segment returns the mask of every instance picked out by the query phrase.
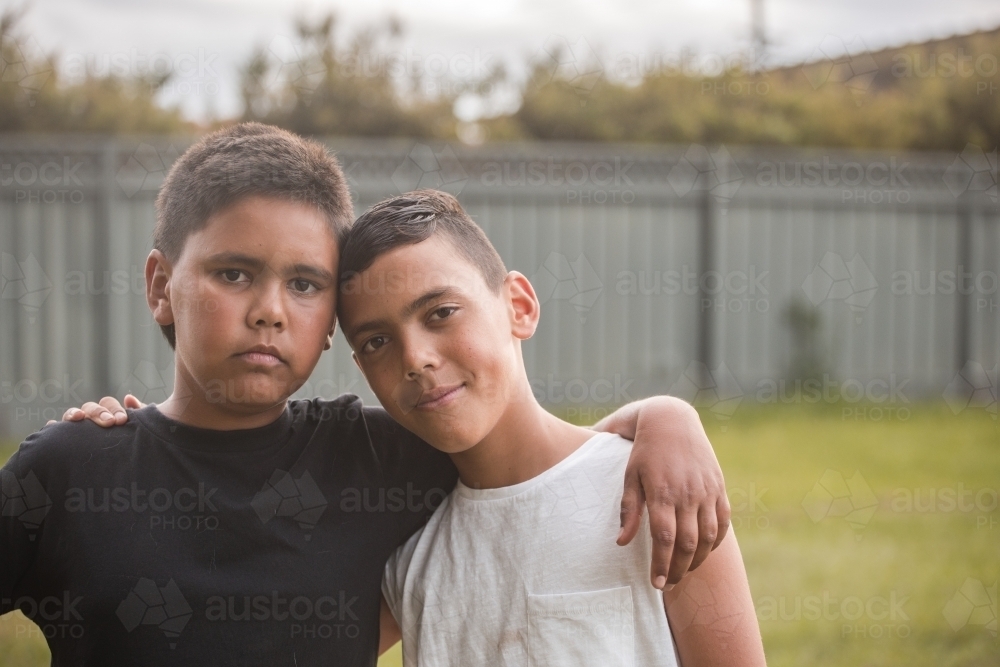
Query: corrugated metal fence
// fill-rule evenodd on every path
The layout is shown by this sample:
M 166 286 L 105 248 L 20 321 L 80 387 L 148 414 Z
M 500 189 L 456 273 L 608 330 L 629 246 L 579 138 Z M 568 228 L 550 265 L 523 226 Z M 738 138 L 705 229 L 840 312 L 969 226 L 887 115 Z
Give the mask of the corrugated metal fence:
M 508 266 L 530 276 L 544 303 L 540 330 L 524 351 L 536 394 L 546 404 L 597 418 L 616 404 L 654 392 L 672 392 L 700 402 L 724 419 L 745 403 L 816 400 L 897 409 L 921 398 L 946 396 L 956 411 L 968 406 L 996 411 L 997 362 L 1000 358 L 1000 227 L 997 203 L 997 155 L 970 145 L 961 155 L 564 144 L 510 144 L 468 148 L 457 144 L 330 139 L 346 171 L 359 212 L 382 197 L 418 187 L 437 187 L 455 193 L 493 241 Z M 163 400 L 172 381 L 171 353 L 144 304 L 142 267 L 151 243 L 154 198 L 168 166 L 186 146 L 185 140 L 7 136 L 0 139 L 0 294 L 0 433 L 24 434 L 84 399 L 130 390 L 149 401 Z M 300 395 L 368 394 L 340 336 Z

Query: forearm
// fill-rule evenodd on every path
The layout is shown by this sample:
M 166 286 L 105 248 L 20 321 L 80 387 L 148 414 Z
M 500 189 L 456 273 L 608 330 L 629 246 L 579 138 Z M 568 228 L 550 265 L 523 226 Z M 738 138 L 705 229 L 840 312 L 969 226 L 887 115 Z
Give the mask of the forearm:
M 378 653 L 381 655 L 394 646 L 401 638 L 401 631 L 397 622 L 388 606 L 383 596 L 380 603 L 380 629 Z
M 687 424 L 692 419 L 700 422 L 697 412 L 690 404 L 678 398 L 670 396 L 654 396 L 627 404 L 593 425 L 592 430 L 615 433 L 626 439 L 634 440 L 637 432 L 641 426 L 668 430 L 672 424 L 680 423 Z

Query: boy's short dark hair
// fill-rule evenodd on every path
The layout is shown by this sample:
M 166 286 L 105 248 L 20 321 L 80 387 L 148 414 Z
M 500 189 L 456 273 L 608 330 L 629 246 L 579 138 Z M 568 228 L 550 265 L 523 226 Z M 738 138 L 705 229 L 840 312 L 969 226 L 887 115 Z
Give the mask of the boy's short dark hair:
M 314 206 L 324 214 L 340 247 L 353 218 L 353 206 L 344 175 L 337 161 L 322 145 L 276 127 L 257 123 L 242 123 L 209 134 L 188 149 L 172 166 L 156 200 L 157 217 L 153 245 L 170 260 L 178 259 L 189 235 L 202 229 L 211 216 L 247 197 L 262 196 L 282 199 Z M 165 325 L 160 328 L 173 349 L 176 343 L 174 325 Z
M 386 199 L 376 204 L 357 219 L 348 233 L 341 255 L 341 284 L 370 267 L 378 257 L 398 247 L 419 243 L 439 232 L 445 234 L 462 256 L 479 270 L 488 288 L 498 294 L 507 276 L 507 270 L 500 256 L 483 231 L 467 214 L 454 196 L 438 190 L 419 190 Z

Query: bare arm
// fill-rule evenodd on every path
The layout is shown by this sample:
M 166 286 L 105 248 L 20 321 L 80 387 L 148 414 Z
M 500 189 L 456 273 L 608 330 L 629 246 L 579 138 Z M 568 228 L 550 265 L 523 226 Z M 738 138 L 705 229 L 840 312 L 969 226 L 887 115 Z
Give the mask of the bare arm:
M 726 536 L 730 521 L 730 509 L 721 468 L 695 409 L 683 400 L 667 396 L 657 396 L 628 404 L 594 425 L 595 430 L 613 432 L 635 442 L 627 468 L 621 505 L 621 531 L 617 544 L 627 545 L 638 532 L 644 504 L 649 510 L 650 528 L 654 544 L 650 577 L 656 589 L 675 584 L 690 570 L 696 569 Z
M 683 667 L 767 667 L 759 627 L 743 561 L 735 535 L 730 531 L 718 548 L 710 554 L 699 569 L 685 578 L 671 590 L 664 593 L 664 601 L 669 621 Z
M 390 610 L 383 595 L 380 604 L 380 624 L 379 647 L 378 652 L 380 656 L 402 639 L 401 631 L 397 622 Z

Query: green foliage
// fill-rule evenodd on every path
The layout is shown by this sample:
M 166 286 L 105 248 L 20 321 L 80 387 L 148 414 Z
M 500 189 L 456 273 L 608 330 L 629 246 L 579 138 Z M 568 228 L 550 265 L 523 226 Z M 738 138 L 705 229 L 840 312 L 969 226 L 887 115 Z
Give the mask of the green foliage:
M 380 27 L 361 31 L 341 47 L 335 36 L 335 21 L 332 14 L 315 24 L 299 21 L 297 27 L 298 42 L 291 53 L 278 54 L 259 48 L 245 67 L 242 79 L 242 92 L 245 109 L 243 119 L 272 123 L 306 135 L 393 136 L 450 138 L 455 136 L 456 120 L 452 112 L 455 95 L 444 92 L 429 96 L 421 93 L 423 81 L 418 71 L 407 79 L 407 65 L 391 49 L 402 28 L 392 19 Z
M 597 63 L 581 64 L 582 76 L 554 53 L 528 63 L 530 74 L 520 88 L 521 104 L 515 112 L 483 120 L 471 135 L 483 134 L 490 140 L 544 140 L 773 145 L 957 151 L 972 143 L 988 149 L 1000 144 L 1000 29 L 847 57 L 754 72 L 736 64 L 712 76 L 649 54 L 652 65 L 626 80 Z M 448 72 L 431 78 L 412 55 L 397 48 L 401 27 L 394 19 L 343 39 L 337 37 L 335 17 L 331 14 L 317 21 L 300 20 L 285 52 L 259 48 L 244 66 L 240 86 L 244 109 L 241 119 L 266 121 L 306 135 L 379 136 L 454 139 L 461 128 L 453 109 L 461 94 L 481 94 L 507 79 L 502 65 L 464 78 Z M 99 77 L 87 74 L 82 81 L 61 76 L 53 55 L 31 54 L 26 37 L 16 28 L 21 13 L 8 10 L 0 22 L 3 73 L 0 77 L 0 131 L 70 131 L 166 133 L 197 129 L 183 121 L 178 109 L 163 109 L 155 99 L 169 76 Z
M 960 150 L 969 142 L 984 146 L 996 146 L 1000 138 L 1000 79 L 1000 30 L 860 55 L 852 60 L 826 61 L 754 73 L 735 65 L 717 76 L 705 76 L 664 62 L 646 72 L 636 84 L 613 80 L 604 72 L 585 86 L 560 74 L 555 59 L 537 61 L 523 90 L 521 107 L 514 114 L 486 122 L 492 137 L 539 139 L 678 143 L 786 145 L 867 148 L 945 149 Z
M 156 103 L 156 95 L 170 77 L 138 76 L 127 78 L 113 76 L 97 77 L 87 73 L 82 80 L 70 82 L 61 77 L 54 54 L 39 53 L 34 47 L 34 42 L 18 28 L 24 11 L 7 9 L 0 18 L 0 132 L 99 132 L 105 134 L 136 133 L 172 133 L 191 128 L 177 109 L 165 109 Z

